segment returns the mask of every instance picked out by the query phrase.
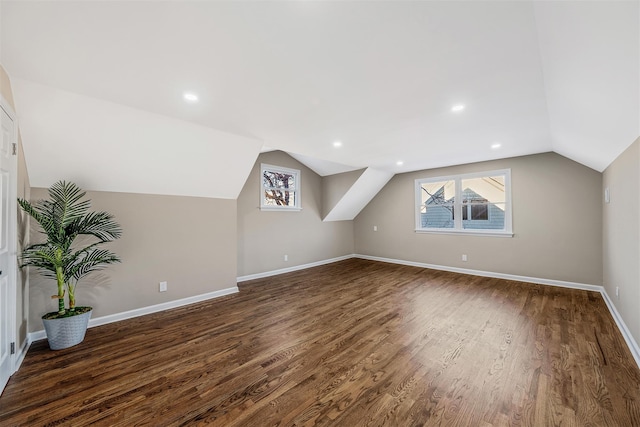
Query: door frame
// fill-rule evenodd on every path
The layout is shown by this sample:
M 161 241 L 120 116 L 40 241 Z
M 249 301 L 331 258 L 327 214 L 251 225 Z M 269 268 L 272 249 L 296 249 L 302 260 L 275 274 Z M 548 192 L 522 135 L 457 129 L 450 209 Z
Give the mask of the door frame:
M 16 362 L 19 351 L 17 340 L 16 322 L 17 294 L 17 209 L 17 183 L 18 179 L 17 162 L 18 154 L 11 156 L 15 165 L 15 174 L 10 184 L 9 193 L 9 202 L 8 247 L 10 259 L 9 264 L 8 278 L 9 282 L 9 340 L 14 344 L 13 353 L 10 355 L 9 364 L 11 374 L 15 373 L 17 367 Z M 18 133 L 17 118 L 15 112 L 5 97 L 0 94 L 0 106 L 13 122 L 13 142 L 18 148 Z

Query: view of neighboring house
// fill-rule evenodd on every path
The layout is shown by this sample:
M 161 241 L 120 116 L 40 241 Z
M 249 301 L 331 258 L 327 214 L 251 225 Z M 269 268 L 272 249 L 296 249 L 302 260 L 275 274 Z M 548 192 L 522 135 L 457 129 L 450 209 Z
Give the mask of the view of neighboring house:
M 505 221 L 504 203 L 496 202 L 504 200 L 504 185 L 491 178 L 475 179 L 473 185 L 462 190 L 462 203 L 460 207 L 462 214 L 462 225 L 463 229 L 498 230 L 504 229 Z M 423 184 L 421 188 L 423 193 L 422 198 L 426 200 L 421 208 L 420 221 L 421 228 L 431 228 L 454 229 L 456 207 L 454 193 L 451 189 L 454 181 L 447 181 L 431 184 Z M 432 187 L 436 187 L 435 192 Z

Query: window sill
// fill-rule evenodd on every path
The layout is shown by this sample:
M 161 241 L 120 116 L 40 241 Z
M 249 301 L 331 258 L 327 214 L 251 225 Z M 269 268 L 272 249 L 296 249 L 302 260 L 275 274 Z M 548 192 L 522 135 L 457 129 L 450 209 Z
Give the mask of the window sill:
M 302 210 L 302 208 L 298 207 L 260 207 L 261 212 L 262 211 L 292 211 L 296 212 Z
M 460 235 L 469 235 L 476 236 L 495 237 L 510 238 L 514 236 L 514 233 L 509 231 L 493 230 L 494 231 L 486 230 L 458 230 L 436 229 L 432 230 L 424 229 L 416 229 L 415 232 L 421 234 L 437 234 Z

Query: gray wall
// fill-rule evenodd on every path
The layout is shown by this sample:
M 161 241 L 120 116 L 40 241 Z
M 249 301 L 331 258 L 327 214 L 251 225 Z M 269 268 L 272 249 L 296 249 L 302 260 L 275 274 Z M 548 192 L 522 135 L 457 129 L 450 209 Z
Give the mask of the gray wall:
M 601 195 L 602 177 L 600 173 L 554 153 L 535 155 L 401 174 L 395 176 L 355 219 L 355 251 L 362 254 L 446 266 L 597 285 L 602 285 L 602 216 Z M 415 179 L 494 170 L 511 168 L 514 238 L 415 233 Z M 461 262 L 461 254 L 468 254 L 468 262 Z M 379 231 L 372 231 L 375 224 Z
M 329 213 L 343 197 L 345 194 L 354 184 L 366 169 L 361 169 L 359 170 L 336 174 L 322 177 L 322 218 L 325 218 Z
M 603 205 L 604 286 L 607 292 L 637 343 L 640 343 L 640 266 L 640 139 L 638 139 L 609 166 L 603 173 L 603 189 L 608 187 L 610 192 L 610 203 Z M 618 286 L 620 290 L 620 297 L 616 298 L 615 290 Z
M 106 210 L 114 215 L 125 231 L 122 238 L 109 244 L 111 249 L 121 257 L 123 263 L 110 266 L 102 272 L 95 273 L 79 284 L 76 297 L 78 305 L 89 305 L 94 307 L 93 318 L 140 308 L 236 286 L 236 201 L 232 200 L 104 192 L 87 192 L 94 210 Z M 40 318 L 43 313 L 55 310 L 57 302 L 49 297 L 56 292 L 53 280 L 44 279 L 32 270 L 31 275 L 29 331 L 42 330 L 42 324 Z M 48 198 L 46 189 L 32 188 L 32 200 Z M 158 281 L 168 281 L 168 292 L 159 293 Z M 32 223 L 32 238 L 37 239 L 36 231 L 37 226 Z
M 260 154 L 237 200 L 238 218 L 238 254 L 238 276 L 242 276 L 276 270 L 333 258 L 353 253 L 353 221 L 322 222 L 322 180 L 320 176 L 284 152 L 276 151 Z M 298 212 L 260 211 L 260 167 L 261 163 L 301 170 L 301 196 L 302 210 Z M 288 261 L 284 261 L 284 254 L 288 255 Z

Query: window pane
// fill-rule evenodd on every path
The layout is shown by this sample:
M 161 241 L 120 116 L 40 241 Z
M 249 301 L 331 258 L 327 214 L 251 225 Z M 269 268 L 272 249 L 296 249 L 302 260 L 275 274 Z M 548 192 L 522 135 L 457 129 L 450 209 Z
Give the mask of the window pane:
M 454 220 L 453 216 L 454 208 L 453 204 L 423 204 L 420 209 L 420 220 L 422 228 L 454 228 Z
M 264 198 L 263 205 L 268 206 L 287 206 L 296 207 L 295 199 L 297 194 L 293 191 L 269 190 L 264 190 Z
M 263 186 L 266 188 L 275 188 L 286 189 L 288 188 L 295 189 L 296 185 L 295 179 L 295 175 L 293 174 L 281 172 L 264 170 L 263 175 Z
M 466 209 L 470 210 L 471 219 L 463 218 L 463 229 L 475 229 L 502 230 L 505 226 L 505 203 L 489 203 L 487 204 L 480 204 L 464 205 L 462 210 Z
M 464 179 L 461 180 L 462 188 L 463 203 L 501 203 L 503 207 L 506 200 L 505 195 L 505 175 L 499 175 L 497 176 L 489 176 L 476 178 Z
M 489 218 L 488 208 L 489 204 L 483 204 L 479 205 L 470 205 L 471 215 L 471 220 L 488 220 Z
M 506 169 L 471 174 L 416 180 L 416 223 L 417 230 L 434 231 L 451 229 L 453 231 L 475 231 L 486 230 L 488 234 L 512 234 L 512 224 L 510 200 L 510 170 Z
M 455 190 L 455 180 L 431 182 L 421 184 L 421 202 L 420 219 L 422 228 L 454 228 L 454 212 Z
M 463 220 L 485 220 L 485 221 L 489 219 L 489 215 L 488 204 L 465 204 L 462 208 L 463 216 Z
M 422 204 L 429 206 L 445 204 L 453 204 L 455 197 L 455 181 L 451 180 L 449 181 L 443 181 L 424 183 L 421 184 L 421 196 Z

